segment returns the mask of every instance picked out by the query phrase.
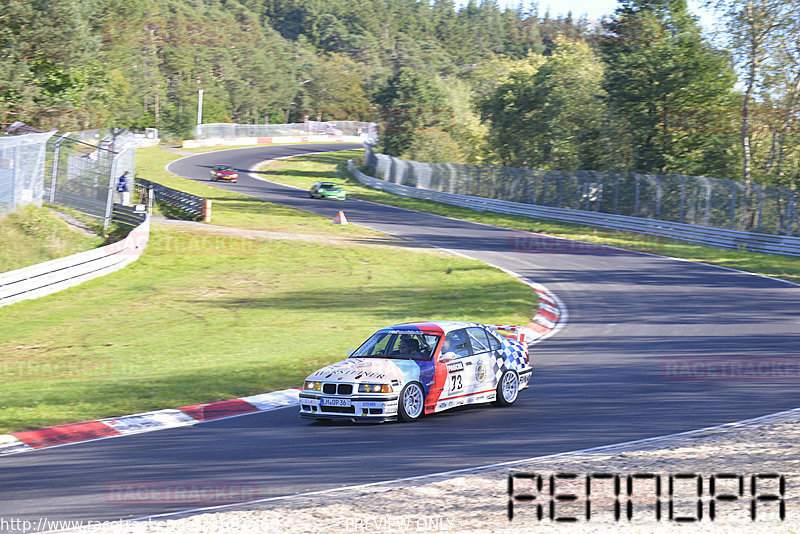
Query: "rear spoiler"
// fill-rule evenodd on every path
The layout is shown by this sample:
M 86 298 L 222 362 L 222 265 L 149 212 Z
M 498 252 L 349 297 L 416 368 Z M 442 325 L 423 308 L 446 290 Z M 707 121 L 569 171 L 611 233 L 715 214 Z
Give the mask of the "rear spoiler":
M 504 336 L 527 344 L 540 336 L 535 331 L 527 327 L 511 325 L 486 325 L 493 329 L 500 332 Z M 513 332 L 510 334 L 505 334 L 501 332 Z

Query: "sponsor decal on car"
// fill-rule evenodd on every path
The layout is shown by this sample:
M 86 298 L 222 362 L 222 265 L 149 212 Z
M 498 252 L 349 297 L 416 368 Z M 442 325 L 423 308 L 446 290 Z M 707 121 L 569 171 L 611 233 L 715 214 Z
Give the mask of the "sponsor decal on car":
M 483 362 L 479 362 L 476 367 L 475 372 L 475 378 L 477 382 L 483 382 L 486 378 L 487 374 L 486 371 L 486 367 Z
M 454 372 L 463 371 L 464 367 L 464 366 L 462 362 L 454 362 L 456 363 L 451 363 L 447 365 L 448 371 L 450 372 Z

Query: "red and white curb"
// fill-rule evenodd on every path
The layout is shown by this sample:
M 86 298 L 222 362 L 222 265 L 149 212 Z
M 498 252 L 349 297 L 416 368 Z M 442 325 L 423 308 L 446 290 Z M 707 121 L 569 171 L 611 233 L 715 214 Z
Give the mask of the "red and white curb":
M 242 398 L 170 409 L 161 410 L 125 416 L 61 425 L 34 430 L 17 432 L 0 436 L 0 455 L 24 452 L 49 447 L 185 426 L 189 426 L 208 421 L 275 409 L 298 404 L 299 389 L 289 389 Z
M 16 432 L 0 436 L 0 455 L 25 452 L 50 447 L 198 424 L 203 422 L 275 409 L 299 404 L 299 389 L 286 389 L 242 398 L 154 411 L 118 417 L 60 425 L 33 430 Z M 505 269 L 501 269 L 533 288 L 540 297 L 539 310 L 528 326 L 522 328 L 529 345 L 536 344 L 554 335 L 567 321 L 567 309 L 559 298 L 545 287 Z M 495 325 L 496 328 L 503 329 L 503 325 Z
M 502 267 L 493 266 L 512 276 L 534 289 L 539 297 L 539 307 L 537 313 L 526 328 L 533 335 L 525 335 L 529 345 L 536 344 L 554 335 L 564 327 L 568 318 L 568 310 L 566 306 L 556 295 L 543 285 L 530 280 Z

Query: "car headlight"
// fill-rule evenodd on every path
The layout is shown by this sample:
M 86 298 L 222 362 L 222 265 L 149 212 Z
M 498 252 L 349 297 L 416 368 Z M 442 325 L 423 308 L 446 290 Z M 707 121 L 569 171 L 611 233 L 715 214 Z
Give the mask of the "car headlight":
M 306 381 L 305 384 L 305 390 L 321 391 L 322 386 L 321 382 L 311 381 Z
M 361 393 L 391 393 L 393 390 L 392 386 L 388 384 L 360 384 L 358 391 Z

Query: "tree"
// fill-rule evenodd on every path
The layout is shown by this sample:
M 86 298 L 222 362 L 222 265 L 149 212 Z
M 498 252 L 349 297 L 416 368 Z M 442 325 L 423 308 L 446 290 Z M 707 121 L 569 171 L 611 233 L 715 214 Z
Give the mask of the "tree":
M 615 132 L 605 105 L 602 84 L 604 66 L 585 42 L 573 42 L 561 40 L 554 43 L 552 55 L 538 58 L 534 65 L 527 63 L 527 69 L 517 69 L 487 97 L 481 102 L 484 115 L 490 122 L 490 143 L 505 165 L 547 169 L 600 169 L 608 167 L 619 154 L 615 153 L 609 141 Z
M 400 156 L 409 148 L 420 130 L 431 128 L 443 129 L 448 126 L 452 117 L 452 111 L 448 106 L 444 96 L 431 79 L 416 71 L 402 68 L 374 93 L 373 100 L 383 121 L 383 130 L 381 136 L 384 152 L 390 155 Z
M 612 111 L 623 120 L 633 139 L 632 171 L 664 173 L 673 172 L 696 173 L 711 173 L 727 167 L 728 162 L 708 159 L 707 154 L 711 149 L 719 156 L 720 133 L 703 127 L 699 121 L 706 116 L 724 113 L 731 107 L 735 77 L 725 53 L 715 49 L 703 39 L 695 17 L 688 13 L 685 0 L 624 0 L 615 12 L 614 19 L 604 25 L 605 33 L 599 47 L 607 66 L 604 85 Z
M 537 71 L 545 60 L 540 56 L 530 56 L 525 60 L 519 60 L 513 63 L 506 75 L 501 77 L 499 82 L 494 88 L 478 99 L 478 106 L 484 119 L 489 123 L 488 141 L 492 155 L 504 165 L 508 166 L 527 167 L 536 165 L 541 159 L 536 151 L 536 147 L 528 142 L 535 136 L 535 123 L 540 110 L 535 89 Z
M 310 74 L 311 78 L 308 84 L 308 92 L 317 112 L 322 114 L 329 120 L 367 120 L 372 118 L 372 106 L 367 96 L 364 85 L 365 73 L 363 67 L 341 54 L 330 54 L 327 56 L 318 58 Z
M 437 129 L 430 128 L 418 131 L 416 134 L 407 151 L 402 154 L 403 159 L 415 161 L 437 163 L 457 163 L 464 162 L 467 158 L 458 142 L 447 132 Z
M 88 116 L 98 111 L 90 93 L 92 87 L 103 82 L 103 72 L 93 60 L 98 49 L 99 39 L 92 33 L 87 21 L 92 19 L 91 3 L 75 0 L 52 2 L 43 0 L 5 2 L 0 18 L 0 99 L 0 120 L 7 122 L 19 119 L 38 126 L 62 126 L 67 127 L 84 126 Z M 83 108 L 87 103 L 91 107 Z
M 585 42 L 556 41 L 552 53 L 535 75 L 534 97 L 539 110 L 534 126 L 534 138 L 529 142 L 537 144 L 536 152 L 540 155 L 540 166 L 544 168 L 563 169 L 595 169 L 604 168 L 608 153 L 606 139 L 610 134 L 602 86 L 603 66 Z
M 764 159 L 763 170 L 767 173 L 776 172 L 781 175 L 786 134 L 794 117 L 800 86 L 800 59 L 798 55 L 798 43 L 800 36 L 800 4 L 781 0 L 722 0 L 713 3 L 724 16 L 730 45 L 738 66 L 743 73 L 744 91 L 741 107 L 742 178 L 748 185 L 752 180 L 754 149 L 754 129 L 764 125 L 753 119 L 753 108 L 759 92 L 764 95 L 758 105 L 763 109 L 766 101 L 783 101 L 784 109 L 780 110 L 768 105 L 769 111 L 764 115 L 779 119 L 772 124 L 773 133 L 768 152 Z

